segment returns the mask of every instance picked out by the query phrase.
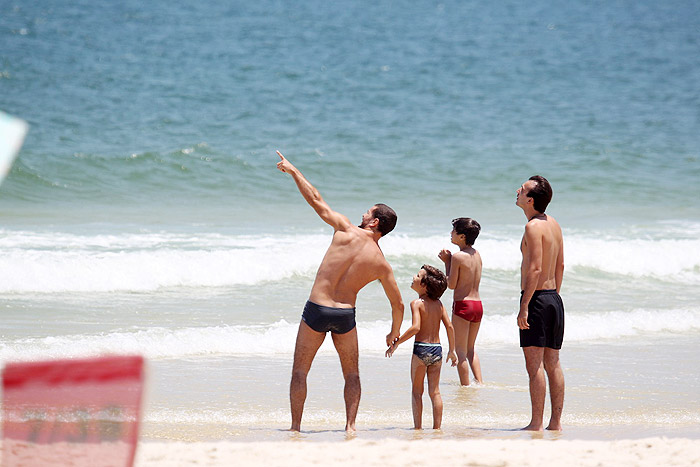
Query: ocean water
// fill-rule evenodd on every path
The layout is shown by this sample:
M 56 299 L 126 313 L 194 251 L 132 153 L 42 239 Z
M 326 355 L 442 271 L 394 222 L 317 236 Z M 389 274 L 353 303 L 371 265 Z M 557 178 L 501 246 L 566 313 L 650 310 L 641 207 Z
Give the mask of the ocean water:
M 295 336 L 301 311 L 332 233 L 300 197 L 292 180 L 275 169 L 277 148 L 302 170 L 333 208 L 356 220 L 375 202 L 389 203 L 400 216 L 396 230 L 380 241 L 407 303 L 414 298 L 409 279 L 424 263 L 438 265 L 437 251 L 449 246 L 450 219 L 463 216 L 475 217 L 483 227 L 476 244 L 484 263 L 481 291 L 486 313 L 477 343 L 486 385 L 461 389 L 454 369 L 444 368 L 441 387 L 445 404 L 443 431 L 415 434 L 410 428 L 409 346 L 384 359 L 384 337 L 390 328 L 390 308 L 379 284 L 369 284 L 357 299 L 363 394 L 358 417 L 359 437 L 516 437 L 529 419 L 527 380 L 515 323 L 519 290 L 519 243 L 526 218 L 514 204 L 516 188 L 535 172 L 548 177 L 555 191 L 548 212 L 559 220 L 565 235 L 566 270 L 562 294 L 568 314 L 562 361 L 567 381 L 563 437 L 610 439 L 656 435 L 700 437 L 700 208 L 694 197 L 700 173 L 700 6 L 693 2 L 500 2 L 491 6 L 477 2 L 213 2 L 39 2 L 0 1 L 0 109 L 28 121 L 31 127 L 20 156 L 0 190 L 0 362 L 122 353 L 144 354 L 149 370 L 143 432 L 145 439 L 277 439 L 289 436 L 288 387 Z M 340 369 L 332 345 L 326 342 L 313 365 L 304 420 L 304 439 L 343 439 L 344 413 Z

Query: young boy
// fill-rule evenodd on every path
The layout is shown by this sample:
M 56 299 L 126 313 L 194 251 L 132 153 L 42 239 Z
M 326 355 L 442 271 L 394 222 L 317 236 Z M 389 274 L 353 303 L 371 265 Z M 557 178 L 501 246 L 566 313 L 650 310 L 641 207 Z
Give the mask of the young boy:
M 454 289 L 452 322 L 455 330 L 456 350 L 458 361 L 457 368 L 461 384 L 467 387 L 470 383 L 469 370 L 470 366 L 475 379 L 479 383 L 483 383 L 479 359 L 474 349 L 476 340 L 483 314 L 483 309 L 479 294 L 479 285 L 481 277 L 482 263 L 479 252 L 472 246 L 480 232 L 480 224 L 471 218 L 457 218 L 452 221 L 453 227 L 451 234 L 451 241 L 461 249 L 453 255 L 449 250 L 444 249 L 437 255 L 445 264 L 447 276 L 447 284 L 450 289 Z
M 419 298 L 411 302 L 412 320 L 412 325 L 386 352 L 386 357 L 391 357 L 398 345 L 415 336 L 415 340 L 411 365 L 412 395 L 412 406 L 415 429 L 422 429 L 422 397 L 424 389 L 424 381 L 427 372 L 429 394 L 433 409 L 433 429 L 439 429 L 441 425 L 443 405 L 439 389 L 439 382 L 442 359 L 442 349 L 439 338 L 440 322 L 444 323 L 447 333 L 449 348 L 447 358 L 455 367 L 457 358 L 454 351 L 454 331 L 446 311 L 439 299 L 447 288 L 447 280 L 444 274 L 438 269 L 428 265 L 424 265 L 413 279 L 411 288 L 418 293 Z

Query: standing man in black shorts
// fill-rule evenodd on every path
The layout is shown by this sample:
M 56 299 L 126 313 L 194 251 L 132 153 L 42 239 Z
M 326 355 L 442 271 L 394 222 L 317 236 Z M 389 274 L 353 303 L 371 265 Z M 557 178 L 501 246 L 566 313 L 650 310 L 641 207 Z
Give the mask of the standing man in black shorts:
M 383 204 L 375 204 L 363 215 L 360 226 L 353 225 L 346 216 L 332 210 L 315 187 L 305 179 L 301 172 L 277 150 L 280 160 L 276 165 L 279 170 L 292 176 L 302 196 L 324 222 L 333 227 L 334 232 L 331 243 L 320 265 L 300 322 L 295 348 L 290 391 L 292 431 L 299 431 L 307 390 L 306 379 L 315 355 L 329 331 L 339 356 L 345 382 L 344 395 L 346 410 L 346 431 L 354 432 L 361 391 L 358 364 L 358 342 L 355 321 L 355 303 L 359 290 L 372 281 L 379 280 L 391 305 L 392 315 L 392 327 L 385 340 L 388 347 L 399 338 L 404 311 L 404 305 L 391 267 L 385 258 L 378 244 L 379 239 L 394 228 L 397 218 L 396 214 L 390 207 Z
M 543 417 L 546 392 L 545 371 L 549 382 L 551 405 L 551 417 L 547 430 L 560 430 L 565 388 L 565 382 L 559 359 L 559 352 L 562 345 L 564 329 L 564 307 L 559 293 L 562 282 L 564 267 L 563 239 L 561 228 L 555 219 L 544 212 L 552 197 L 552 188 L 544 177 L 537 175 L 532 177 L 517 190 L 516 205 L 522 209 L 528 220 L 521 244 L 522 259 L 521 272 L 521 299 L 517 323 L 520 330 L 520 345 L 523 349 L 528 374 L 532 413 L 530 424 L 524 430 L 539 431 L 543 430 Z

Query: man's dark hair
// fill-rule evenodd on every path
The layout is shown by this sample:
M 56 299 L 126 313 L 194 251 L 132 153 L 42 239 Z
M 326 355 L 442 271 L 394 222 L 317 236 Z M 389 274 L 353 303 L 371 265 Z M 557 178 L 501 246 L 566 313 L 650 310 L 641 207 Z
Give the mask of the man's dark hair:
M 375 209 L 373 213 L 374 218 L 379 220 L 378 228 L 377 229 L 383 236 L 387 234 L 393 230 L 397 222 L 397 216 L 394 210 L 388 206 L 380 203 L 375 205 Z
M 552 197 L 552 190 L 548 180 L 538 174 L 529 178 L 530 181 L 535 181 L 535 185 L 528 191 L 527 196 L 533 198 L 534 202 L 533 208 L 540 213 L 544 213 Z
M 452 224 L 454 229 L 456 233 L 461 235 L 465 235 L 465 241 L 467 245 L 473 245 L 480 232 L 480 224 L 476 221 L 470 218 L 457 218 L 452 220 Z
M 447 281 L 446 277 L 442 271 L 430 265 L 423 265 L 421 269 L 425 270 L 426 274 L 422 280 L 421 283 L 426 286 L 426 294 L 430 299 L 437 300 L 443 295 L 447 287 Z

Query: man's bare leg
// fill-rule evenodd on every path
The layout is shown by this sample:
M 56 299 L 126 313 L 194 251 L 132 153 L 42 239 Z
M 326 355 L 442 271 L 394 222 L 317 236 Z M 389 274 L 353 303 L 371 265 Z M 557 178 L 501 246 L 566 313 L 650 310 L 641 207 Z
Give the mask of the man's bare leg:
M 310 328 L 305 322 L 301 321 L 299 327 L 295 348 L 291 382 L 290 385 L 290 399 L 292 422 L 290 431 L 300 431 L 300 427 L 303 410 L 307 392 L 307 376 L 316 353 L 323 342 L 325 338 L 325 333 L 319 333 Z
M 359 405 L 361 390 L 358 362 L 358 350 L 357 329 L 355 327 L 350 331 L 343 334 L 332 333 L 332 339 L 339 356 L 342 370 L 345 381 L 344 394 L 346 409 L 346 431 L 351 432 L 355 432 L 355 421 Z
M 563 373 L 559 359 L 559 350 L 548 348 L 544 348 L 544 368 L 548 376 L 551 404 L 551 418 L 546 430 L 555 430 L 559 431 L 562 429 L 561 422 L 561 416 L 563 408 L 565 388 L 565 382 Z
M 532 431 L 542 431 L 543 427 L 543 419 L 544 405 L 546 393 L 546 383 L 543 362 L 544 348 L 540 347 L 523 347 L 527 370 L 529 378 L 529 388 L 532 414 L 530 424 L 522 429 Z

